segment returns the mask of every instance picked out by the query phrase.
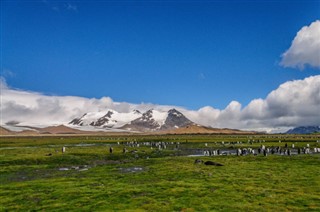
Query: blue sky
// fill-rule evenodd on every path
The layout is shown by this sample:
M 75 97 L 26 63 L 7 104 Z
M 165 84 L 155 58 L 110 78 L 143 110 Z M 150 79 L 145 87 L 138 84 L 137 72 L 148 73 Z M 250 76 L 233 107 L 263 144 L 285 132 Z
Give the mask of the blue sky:
M 191 109 L 196 109 L 208 105 L 219 109 L 224 108 L 234 99 L 244 105 L 256 98 L 265 98 L 267 94 L 286 81 L 300 79 L 319 74 L 319 70 L 308 66 L 303 70 L 280 67 L 281 56 L 290 46 L 297 32 L 303 27 L 320 18 L 320 1 L 314 1 L 199 1 L 152 1 L 124 2 L 82 1 L 48 1 L 1 1 L 1 74 L 6 80 L 9 86 L 23 90 L 35 91 L 50 95 L 77 96 L 92 98 L 111 97 L 114 101 L 136 103 L 143 102 L 166 105 L 176 105 Z

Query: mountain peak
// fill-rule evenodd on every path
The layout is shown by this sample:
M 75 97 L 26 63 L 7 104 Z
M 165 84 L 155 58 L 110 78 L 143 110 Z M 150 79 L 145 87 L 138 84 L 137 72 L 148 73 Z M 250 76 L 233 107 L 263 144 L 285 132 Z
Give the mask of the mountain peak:
M 174 108 L 172 110 L 171 108 L 168 112 L 169 115 L 173 115 L 178 117 L 183 116 L 184 116 L 182 113 Z
M 163 130 L 175 128 L 185 127 L 185 126 L 193 124 L 194 123 L 187 118 L 179 111 L 173 108 L 174 109 L 172 109 L 168 111 L 168 115 L 165 121 L 165 124 L 161 127 Z

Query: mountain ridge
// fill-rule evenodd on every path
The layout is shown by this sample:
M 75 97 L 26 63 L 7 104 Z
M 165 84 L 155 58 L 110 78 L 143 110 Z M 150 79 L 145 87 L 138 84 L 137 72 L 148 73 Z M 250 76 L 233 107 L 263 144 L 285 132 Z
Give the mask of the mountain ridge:
M 305 134 L 320 133 L 320 126 L 301 126 L 297 127 L 290 129 L 285 133 L 287 134 Z
M 113 110 L 109 110 L 103 111 L 86 113 L 80 117 L 74 119 L 69 122 L 70 125 L 85 126 L 92 126 L 102 128 L 108 128 L 139 131 L 143 132 L 154 131 L 168 130 L 172 129 L 186 126 L 194 123 L 186 117 L 179 111 L 173 108 L 167 111 L 159 111 L 154 109 L 150 109 L 143 113 L 137 110 L 134 110 L 128 113 L 120 113 Z
M 142 117 L 139 118 L 134 120 L 122 127 L 122 129 L 128 129 L 126 130 L 136 129 L 136 130 L 145 132 L 152 131 L 159 131 L 177 128 L 183 127 L 194 123 L 187 118 L 180 112 L 177 110 L 173 108 L 174 109 L 171 109 L 166 112 L 160 112 L 153 109 L 149 110 L 142 114 Z

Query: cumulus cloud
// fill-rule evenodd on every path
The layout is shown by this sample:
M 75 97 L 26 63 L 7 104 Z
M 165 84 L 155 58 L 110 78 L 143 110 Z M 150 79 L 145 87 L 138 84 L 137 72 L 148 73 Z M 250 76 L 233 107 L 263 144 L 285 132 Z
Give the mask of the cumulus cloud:
M 273 127 L 286 126 L 313 125 L 320 125 L 320 75 L 307 77 L 303 80 L 290 81 L 283 84 L 269 94 L 266 99 L 257 102 L 253 101 L 243 110 L 242 120 L 258 122 L 259 125 Z M 260 110 L 260 112 L 254 112 L 254 110 Z
M 260 130 L 285 129 L 298 126 L 307 125 L 320 125 L 320 75 L 316 75 L 300 80 L 289 81 L 280 85 L 277 89 L 270 92 L 265 99 L 253 99 L 246 107 L 242 108 L 242 106 L 239 102 L 233 101 L 224 109 L 220 110 L 207 106 L 202 108 L 197 111 L 185 111 L 185 114 L 192 120 L 200 124 L 222 128 L 230 128 L 247 129 Z
M 289 67 L 303 69 L 306 65 L 310 65 L 311 67 L 320 68 L 320 20 L 314 22 L 309 26 L 304 26 L 297 34 L 288 50 L 282 54 L 282 59 L 280 65 L 285 67 Z
M 166 106 L 150 104 L 132 104 L 125 102 L 115 102 L 109 97 L 103 97 L 99 99 L 93 98 L 86 98 L 74 96 L 50 96 L 35 92 L 12 89 L 8 87 L 4 78 L 0 78 L 1 98 L 1 106 L 0 111 L 1 115 L 0 124 L 4 125 L 7 123 L 18 123 L 21 125 L 52 125 L 56 124 L 67 123 L 74 118 L 81 116 L 85 113 L 90 112 L 104 111 L 105 110 L 112 109 L 121 112 L 129 112 L 135 110 L 145 111 L 152 108 L 160 110 L 167 110 L 173 106 Z
M 108 109 L 112 109 L 121 112 L 129 112 L 133 110 L 140 110 L 142 113 L 149 109 L 154 109 L 162 111 L 166 111 L 172 108 L 178 109 L 191 120 L 202 125 L 220 128 L 231 128 L 256 130 L 279 129 L 304 125 L 320 125 L 320 75 L 316 75 L 300 80 L 289 81 L 282 84 L 276 89 L 270 92 L 265 99 L 254 99 L 248 105 L 244 107 L 237 101 L 232 101 L 225 109 L 219 110 L 210 106 L 206 106 L 197 110 L 189 110 L 185 108 L 170 105 L 140 104 L 133 104 L 125 102 L 115 102 L 109 97 L 104 97 L 100 99 L 71 96 L 50 96 L 35 92 L 24 91 L 12 89 L 8 87 L 4 79 L 0 77 L 1 95 L 1 125 L 8 123 L 18 123 L 21 125 L 40 125 L 63 124 L 67 123 L 76 117 L 79 117 L 88 112 L 103 111 Z

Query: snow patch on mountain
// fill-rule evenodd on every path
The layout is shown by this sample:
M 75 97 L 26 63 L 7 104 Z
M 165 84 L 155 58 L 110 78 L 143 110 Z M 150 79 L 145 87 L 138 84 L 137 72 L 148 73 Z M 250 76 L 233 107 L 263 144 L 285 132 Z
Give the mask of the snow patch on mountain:
M 142 116 L 140 112 L 136 110 L 133 111 L 129 113 L 120 113 L 116 111 L 112 110 L 106 110 L 108 111 L 91 112 L 84 114 L 82 117 L 73 119 L 69 124 L 71 125 L 88 126 L 88 125 L 98 127 L 121 128 L 119 127 L 121 127 L 129 122 Z
M 151 110 L 152 114 L 152 119 L 161 126 L 165 123 L 166 118 L 168 114 L 167 112 L 163 112 L 155 110 Z

